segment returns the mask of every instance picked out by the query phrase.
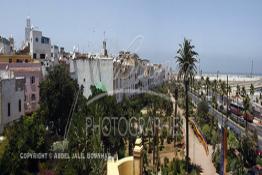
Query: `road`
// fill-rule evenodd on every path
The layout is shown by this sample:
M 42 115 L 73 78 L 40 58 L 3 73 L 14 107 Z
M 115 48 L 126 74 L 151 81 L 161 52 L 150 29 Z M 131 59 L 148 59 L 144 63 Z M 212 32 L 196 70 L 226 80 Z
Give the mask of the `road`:
M 213 175 L 217 174 L 216 171 L 216 170 L 212 162 L 212 146 L 209 146 L 209 155 L 207 155 L 205 150 L 203 146 L 199 141 L 195 134 L 194 133 L 192 128 L 190 126 L 189 129 L 189 156 L 191 160 L 194 164 L 200 165 L 203 171 L 202 175 Z M 178 113 L 180 113 L 183 118 L 183 126 L 184 134 L 186 129 L 186 124 L 185 117 L 183 114 L 184 112 L 178 106 Z M 171 94 L 171 99 L 173 103 L 173 108 L 175 108 L 175 100 L 173 96 Z
M 219 125 L 222 126 L 227 121 L 227 125 L 230 130 L 231 130 L 239 136 L 245 134 L 245 128 L 244 128 L 239 124 L 235 122 L 229 118 L 227 119 L 227 117 L 220 112 L 210 106 L 209 108 L 209 112 L 214 114 L 214 116 L 216 116 L 218 120 Z M 252 123 L 248 123 L 248 128 L 251 129 L 255 129 L 257 131 L 258 139 L 258 146 L 261 151 L 262 149 L 262 130 L 261 126 L 258 126 Z M 191 96 L 193 103 L 195 103 L 196 104 L 200 102 L 200 99 L 198 97 L 191 93 L 188 94 Z M 234 116 L 232 117 L 236 117 L 238 116 Z M 240 120 L 239 122 L 241 122 Z

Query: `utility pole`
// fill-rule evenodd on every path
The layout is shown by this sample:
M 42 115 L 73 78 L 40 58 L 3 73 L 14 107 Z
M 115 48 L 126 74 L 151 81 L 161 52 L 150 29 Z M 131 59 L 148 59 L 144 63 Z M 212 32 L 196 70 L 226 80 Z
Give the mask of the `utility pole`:
M 221 131 L 222 129 L 221 136 L 222 134 L 221 141 L 221 162 L 220 162 L 221 164 L 220 175 L 226 175 L 227 158 L 227 124 L 229 111 L 228 104 L 229 100 L 228 89 L 228 75 L 227 78 L 227 104 L 226 117 L 227 117 L 225 121 L 223 121 L 224 120 L 222 116 L 222 125 L 220 126 L 222 126 Z
M 185 90 L 186 106 L 186 165 L 187 175 L 189 172 L 189 129 L 188 125 L 189 115 L 189 105 L 188 92 L 189 80 L 187 80 L 189 79 L 185 80 Z
M 253 60 L 252 58 L 251 69 L 251 78 L 253 78 Z
M 175 111 L 174 126 L 174 130 L 173 130 L 175 137 L 174 143 L 175 151 L 176 156 L 177 154 L 176 146 L 177 142 L 178 126 L 177 128 L 178 123 L 177 108 L 178 93 L 178 88 L 176 84 L 175 87 L 176 85 L 175 90 Z

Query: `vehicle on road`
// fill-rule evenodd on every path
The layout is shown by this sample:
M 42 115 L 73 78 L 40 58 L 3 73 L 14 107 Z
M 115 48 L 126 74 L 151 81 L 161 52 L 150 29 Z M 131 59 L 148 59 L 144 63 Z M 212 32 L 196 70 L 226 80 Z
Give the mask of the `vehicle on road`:
M 254 115 L 252 113 L 248 112 L 245 113 L 242 104 L 234 103 L 232 103 L 234 102 L 230 103 L 229 109 L 230 113 L 232 113 L 239 117 L 239 118 L 243 118 L 243 119 L 248 121 L 248 122 L 252 123 L 254 119 Z

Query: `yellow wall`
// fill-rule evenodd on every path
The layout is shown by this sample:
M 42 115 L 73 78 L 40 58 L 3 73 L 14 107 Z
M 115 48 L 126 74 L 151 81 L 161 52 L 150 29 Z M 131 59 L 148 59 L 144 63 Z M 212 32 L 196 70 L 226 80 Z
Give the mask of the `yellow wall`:
M 133 163 L 134 160 L 132 156 L 128 157 L 126 157 L 119 160 L 113 161 L 115 160 L 108 160 L 107 165 L 107 175 L 133 175 L 133 169 L 134 163 L 133 165 L 134 161 Z
M 32 59 L 30 55 L 0 55 L 0 62 L 5 63 L 9 63 L 12 59 L 12 63 L 15 63 L 19 61 L 22 62 L 27 62 L 25 61 L 30 62 L 32 62 Z
M 125 161 L 120 164 L 119 164 L 118 168 L 119 172 L 120 175 L 133 175 L 133 160 L 127 160 Z

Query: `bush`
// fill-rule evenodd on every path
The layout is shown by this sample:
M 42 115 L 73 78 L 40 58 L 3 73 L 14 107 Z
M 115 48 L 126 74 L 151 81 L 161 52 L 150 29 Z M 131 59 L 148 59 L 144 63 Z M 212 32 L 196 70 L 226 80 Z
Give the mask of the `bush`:
M 211 138 L 210 135 L 210 126 L 207 124 L 205 124 L 202 128 L 202 132 L 205 137 L 205 138 L 208 143 L 210 143 Z
M 202 118 L 206 119 L 206 117 L 208 114 L 209 109 L 208 105 L 206 101 L 202 101 L 198 104 L 197 109 L 197 115 L 200 119 L 204 119 Z

